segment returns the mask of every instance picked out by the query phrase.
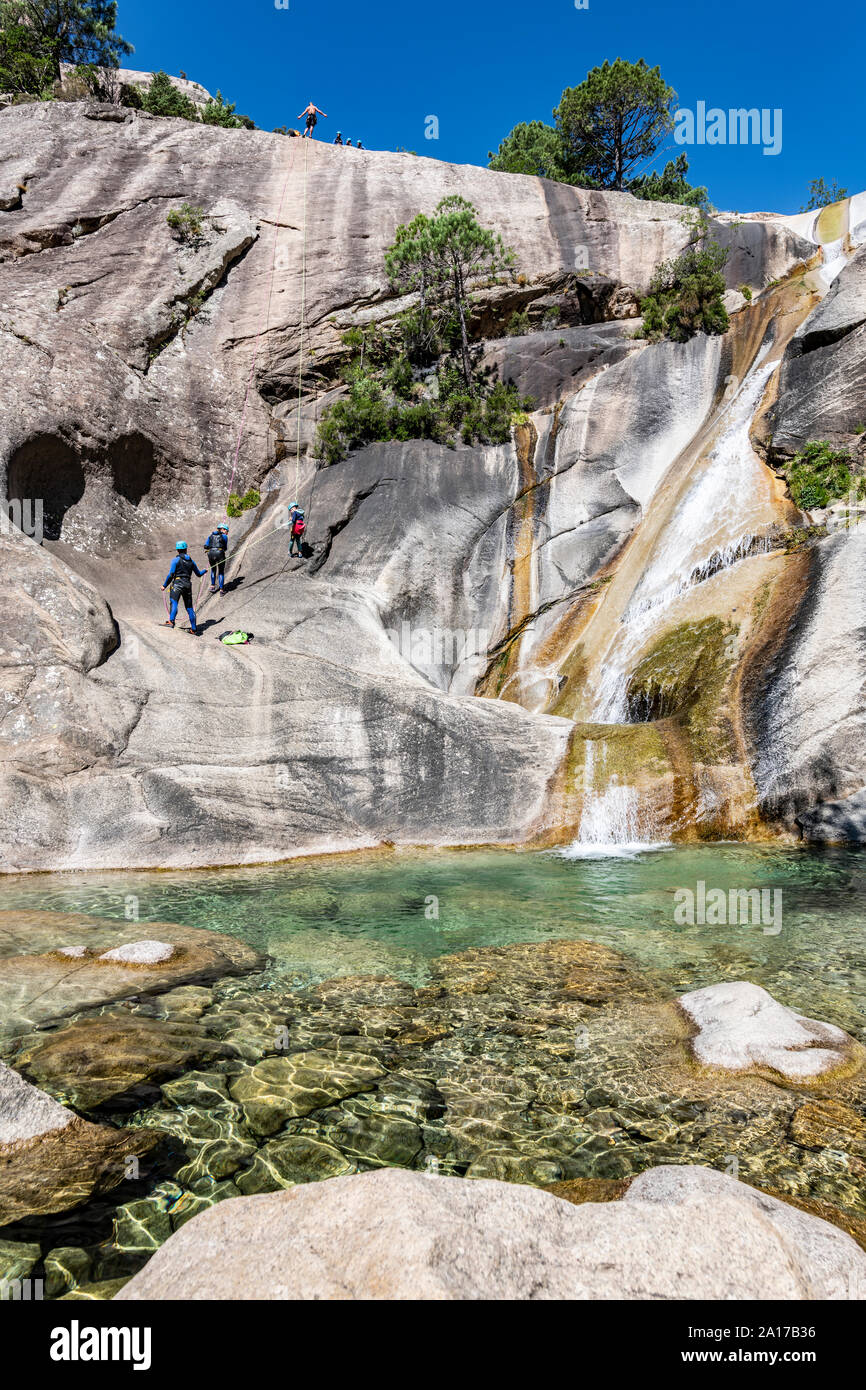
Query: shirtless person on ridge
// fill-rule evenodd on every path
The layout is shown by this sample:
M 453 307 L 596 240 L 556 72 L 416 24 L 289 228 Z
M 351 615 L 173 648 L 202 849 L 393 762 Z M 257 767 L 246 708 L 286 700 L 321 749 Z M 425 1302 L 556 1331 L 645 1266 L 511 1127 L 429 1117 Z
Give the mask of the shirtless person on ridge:
M 304 133 L 304 137 L 309 138 L 313 138 L 313 132 L 317 122 L 317 116 L 320 115 L 327 118 L 327 114 L 315 105 L 311 101 L 298 118 L 299 120 L 306 117 L 306 128 Z

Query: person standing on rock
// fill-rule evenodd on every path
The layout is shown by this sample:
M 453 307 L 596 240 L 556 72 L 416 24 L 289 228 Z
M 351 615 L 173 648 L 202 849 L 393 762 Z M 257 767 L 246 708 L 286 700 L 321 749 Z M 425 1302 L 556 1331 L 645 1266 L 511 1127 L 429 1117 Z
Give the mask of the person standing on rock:
M 338 146 L 342 146 L 343 142 L 342 136 L 341 132 L 338 131 L 333 143 Z
M 320 115 L 327 119 L 327 114 L 319 108 L 311 101 L 301 114 L 299 115 L 298 119 L 306 118 L 306 126 L 304 134 L 305 138 L 313 138 L 313 132 L 317 123 L 317 117 Z
M 303 558 L 302 549 L 302 544 L 306 529 L 304 510 L 296 501 L 289 508 L 288 522 L 290 535 L 289 558 Z
M 179 604 L 182 600 L 190 620 L 190 632 L 194 635 L 199 635 L 192 597 L 192 574 L 201 578 L 205 576 L 188 554 L 187 542 L 179 541 L 176 547 L 177 553 L 162 588 L 164 592 L 170 586 L 170 595 L 171 601 L 169 618 L 164 625 L 174 628 Z
M 218 575 L 220 593 L 224 592 L 224 579 L 227 554 L 228 534 L 228 526 L 222 524 L 210 534 L 203 545 L 208 557 L 210 568 L 210 590 L 212 594 L 216 592 Z

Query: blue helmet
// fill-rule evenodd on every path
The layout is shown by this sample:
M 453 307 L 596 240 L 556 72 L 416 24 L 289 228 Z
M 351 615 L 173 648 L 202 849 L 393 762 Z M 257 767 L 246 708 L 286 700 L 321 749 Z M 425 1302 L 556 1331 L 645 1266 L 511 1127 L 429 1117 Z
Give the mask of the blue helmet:
M 178 541 L 175 549 L 179 552 L 183 552 L 187 551 L 187 543 L 184 541 Z
M 218 530 L 224 532 L 229 533 L 229 527 L 225 524 L 221 524 L 218 528 Z

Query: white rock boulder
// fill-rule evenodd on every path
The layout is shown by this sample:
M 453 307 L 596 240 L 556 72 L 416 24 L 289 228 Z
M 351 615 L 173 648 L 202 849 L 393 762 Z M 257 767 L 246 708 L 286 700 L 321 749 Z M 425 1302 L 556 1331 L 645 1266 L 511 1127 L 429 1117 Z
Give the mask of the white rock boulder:
M 807 1082 L 852 1064 L 857 1047 L 853 1039 L 841 1028 L 800 1015 L 778 1002 L 762 988 L 745 980 L 709 986 L 681 996 L 677 1003 L 698 1029 L 690 1044 L 695 1059 L 704 1065 L 735 1072 L 766 1068 L 794 1082 Z
M 496 1181 L 443 1178 L 394 1168 L 347 1176 L 269 1194 L 225 1201 L 184 1224 L 117 1296 L 119 1300 L 330 1300 L 769 1299 L 848 1299 L 866 1293 L 866 1255 L 846 1233 L 709 1169 L 687 1167 L 653 1170 L 637 1179 L 621 1202 L 576 1206 L 539 1189 Z
M 100 961 L 140 965 L 151 965 L 167 961 L 174 956 L 176 949 L 172 944 L 153 940 L 141 940 L 120 946 L 106 952 L 99 957 Z

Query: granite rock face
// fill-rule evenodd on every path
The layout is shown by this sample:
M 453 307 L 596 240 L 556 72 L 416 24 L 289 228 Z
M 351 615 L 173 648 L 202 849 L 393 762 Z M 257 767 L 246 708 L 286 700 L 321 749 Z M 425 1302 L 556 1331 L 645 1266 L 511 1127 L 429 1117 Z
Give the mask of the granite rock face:
M 866 246 L 861 246 L 835 279 L 826 296 L 796 332 L 786 352 L 780 374 L 778 398 L 769 415 L 773 453 L 787 458 L 797 453 L 809 440 L 824 439 L 846 444 L 866 420 Z
M 866 526 L 856 525 L 819 540 L 810 553 L 799 558 L 799 587 L 784 598 L 771 622 L 771 637 L 747 676 L 751 692 L 745 705 L 758 798 L 767 814 L 799 829 L 805 839 L 819 843 L 862 842 L 866 836 L 866 654 L 863 643 L 866 630 Z
M 828 1224 L 706 1168 L 659 1168 L 637 1177 L 621 1201 L 576 1206 L 539 1190 L 487 1180 L 467 1181 L 394 1170 L 341 1177 L 289 1191 L 223 1203 L 188 1222 L 116 1296 L 119 1301 L 158 1299 L 380 1300 L 713 1299 L 848 1299 L 862 1297 L 866 1256 L 849 1236 Z
M 562 783 L 575 725 L 552 711 L 561 677 L 550 652 L 641 525 L 675 458 L 706 427 L 732 373 L 756 351 L 766 322 L 742 309 L 733 338 L 649 345 L 632 338 L 631 319 L 657 265 L 687 242 L 679 208 L 399 154 L 361 152 L 73 103 L 37 103 L 3 110 L 0 188 L 14 191 L 0 215 L 0 492 L 45 503 L 38 535 L 0 537 L 13 577 L 0 602 L 12 636 L 2 656 L 0 863 L 5 870 L 249 863 L 381 843 L 516 843 L 567 835 L 572 813 Z M 490 364 L 536 396 L 539 407 L 504 446 L 375 445 L 319 472 L 309 449 L 321 408 L 335 396 L 347 327 L 393 320 L 404 304 L 385 282 L 382 256 L 398 225 L 452 193 L 463 194 L 514 249 L 524 280 L 482 291 L 475 309 Z M 201 640 L 166 630 L 160 589 L 179 536 L 197 559 L 230 491 L 259 486 L 264 502 L 231 526 L 230 593 L 203 602 Z M 717 224 L 730 250 L 729 283 L 761 285 L 784 277 L 815 255 L 815 243 L 779 218 Z M 298 496 L 307 504 L 309 552 L 304 566 L 286 563 L 285 504 Z M 201 208 L 201 235 L 184 239 L 165 219 L 185 201 Z M 254 643 L 232 651 L 213 640 L 236 626 L 255 633 Z M 502 681 L 504 652 L 519 635 L 521 671 Z M 306 242 L 307 293 L 301 362 L 301 259 Z M 504 337 L 515 311 L 528 314 L 530 333 Z

